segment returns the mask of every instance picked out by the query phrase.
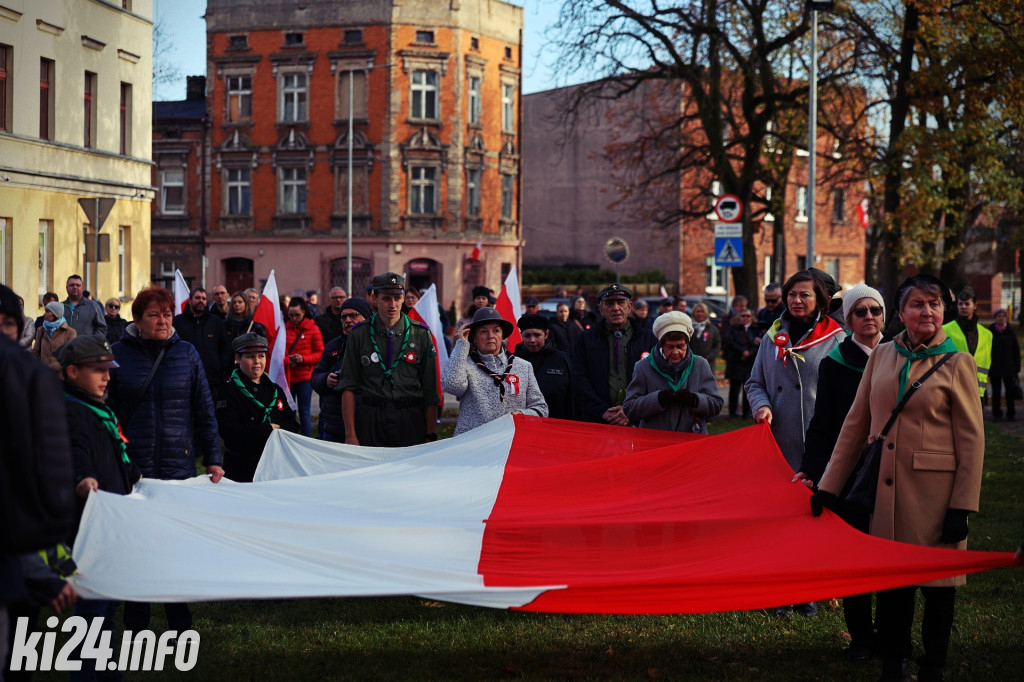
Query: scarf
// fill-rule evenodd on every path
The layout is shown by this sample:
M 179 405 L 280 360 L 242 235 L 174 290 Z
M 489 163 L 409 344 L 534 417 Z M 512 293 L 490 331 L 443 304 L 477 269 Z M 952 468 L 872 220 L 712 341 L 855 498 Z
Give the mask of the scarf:
M 113 442 L 117 444 L 121 458 L 123 463 L 127 464 L 130 462 L 127 452 L 126 446 L 127 440 L 123 434 L 116 416 L 111 408 L 105 405 L 99 406 L 90 401 L 83 400 L 70 394 L 65 391 L 64 395 L 65 401 L 79 403 L 91 410 L 100 420 L 107 432 Z
M 796 351 L 809 348 L 829 339 L 844 330 L 832 317 L 826 315 L 811 328 L 809 333 L 799 339 L 799 345 L 788 346 L 791 342 L 790 335 L 783 330 L 781 317 L 774 321 L 768 332 L 769 337 L 778 349 L 777 359 L 781 360 L 785 363 L 790 354 L 801 360 L 806 360 Z
M 56 330 L 62 326 L 66 321 L 63 316 L 53 321 L 49 321 L 43 320 L 43 324 L 44 328 L 47 332 L 49 337 L 52 338 Z
M 911 351 L 904 346 L 903 341 L 909 341 L 905 334 L 902 339 L 894 345 L 898 353 L 907 359 L 900 371 L 899 376 L 899 384 L 897 400 L 902 400 L 909 378 L 909 373 L 911 365 L 913 361 L 931 356 L 957 352 L 957 349 L 951 338 L 946 338 L 943 342 L 936 346 L 918 351 Z
M 478 351 L 474 349 L 469 354 L 470 359 L 483 371 L 491 377 L 499 391 L 499 400 L 503 403 L 505 392 L 505 382 L 512 384 L 518 380 L 517 376 L 510 374 L 515 356 L 510 351 L 507 355 L 507 363 L 504 371 L 500 374 L 493 372 L 483 361 L 483 359 Z M 518 393 L 518 389 L 514 392 Z
M 681 362 L 673 364 L 669 362 L 665 357 L 660 346 L 656 346 L 648 356 L 652 368 L 667 381 L 669 388 L 675 392 L 684 387 L 693 368 L 692 355 L 692 351 L 688 346 L 686 354 Z M 672 374 L 659 366 L 662 363 L 657 360 L 658 356 L 673 373 L 679 373 L 680 368 L 682 370 L 678 379 L 673 379 Z
M 391 329 L 386 330 L 388 341 L 388 354 L 386 358 L 381 353 L 377 345 L 374 321 L 378 319 L 378 315 L 374 314 L 370 319 L 370 339 L 373 352 L 380 360 L 384 376 L 394 386 L 393 372 L 403 358 L 411 334 L 412 322 L 403 312 L 399 319 L 399 324 L 404 321 L 405 329 L 401 346 L 397 354 L 392 354 L 395 332 Z
M 994 325 L 994 329 L 1000 332 L 1004 332 L 1007 328 L 1008 327 L 1008 323 L 998 324 L 1000 323 L 995 323 Z
M 257 406 L 263 410 L 263 418 L 261 423 L 271 423 L 270 415 L 278 400 L 278 392 L 275 386 L 273 395 L 269 404 L 264 404 L 250 392 L 243 381 L 242 376 L 238 368 L 235 368 L 232 372 L 231 377 L 231 381 L 240 391 L 244 396 Z

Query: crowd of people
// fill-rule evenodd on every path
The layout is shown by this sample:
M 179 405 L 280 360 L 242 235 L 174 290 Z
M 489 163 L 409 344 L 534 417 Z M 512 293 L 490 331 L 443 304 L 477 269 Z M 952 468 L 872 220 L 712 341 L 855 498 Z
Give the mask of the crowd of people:
M 374 277 L 365 299 L 334 286 L 321 310 L 315 292 L 283 300 L 287 386 L 268 378 L 268 330 L 253 319 L 260 292 L 195 287 L 180 312 L 168 290 L 151 286 L 131 300 L 131 321 L 121 318 L 119 297 L 100 304 L 86 295 L 81 277 L 69 276 L 65 301 L 47 293 L 40 319 L 26 318 L 22 299 L 0 287 L 2 377 L 50 399 L 44 415 L 21 416 L 20 431 L 47 433 L 25 447 L 66 448 L 69 465 L 50 479 L 68 487 L 53 497 L 69 504 L 37 546 L 8 544 L 0 558 L 0 605 L 11 618 L 45 604 L 103 618 L 110 629 L 119 603 L 78 599 L 63 578 L 73 562 L 68 552 L 85 500 L 94 489 L 126 495 L 141 477 L 176 480 L 194 477 L 198 458 L 212 481 L 252 482 L 266 441 L 276 428 L 311 436 L 313 393 L 320 398 L 318 433 L 323 440 L 375 447 L 402 447 L 435 441 L 443 390 L 459 401 L 456 436 L 510 413 L 702 434 L 728 403 L 728 415 L 767 424 L 796 482 L 812 489 L 811 513 L 832 509 L 855 528 L 880 537 L 936 547 L 966 548 L 968 515 L 978 510 L 984 450 L 981 403 L 990 387 L 993 418 L 1014 420 L 1021 352 L 1003 308 L 989 328 L 978 323 L 976 294 L 967 286 L 954 298 L 946 284 L 925 274 L 906 280 L 891 302 L 903 330 L 890 335 L 882 294 L 864 283 L 844 291 L 824 272 L 808 268 L 764 289 L 765 306 L 755 311 L 738 295 L 722 319 L 713 319 L 706 302 L 688 307 L 684 296 L 660 300 L 657 311 L 619 282 L 597 291 L 595 311 L 581 294 L 559 305 L 550 318 L 531 297 L 515 325 L 496 311 L 493 290 L 479 286 L 450 338 L 435 340 L 427 326 L 409 315 L 421 294 L 391 271 Z M 871 595 L 846 596 L 844 610 L 852 640 L 846 655 L 852 659 L 883 658 L 883 680 L 907 680 L 915 587 L 879 592 L 874 616 Z M 925 602 L 920 680 L 943 679 L 958 577 L 922 585 Z M 844 491 L 865 445 L 883 433 L 891 435 L 881 454 L 874 509 L 854 509 L 843 504 Z M 123 619 L 127 630 L 149 627 L 151 605 L 125 604 Z M 191 614 L 186 604 L 165 604 L 168 626 L 180 632 L 191 628 Z M 449 362 L 439 376 L 435 342 L 450 346 Z M 714 373 L 720 355 L 729 389 L 724 400 Z M 818 608 L 808 602 L 778 608 L 812 617 Z

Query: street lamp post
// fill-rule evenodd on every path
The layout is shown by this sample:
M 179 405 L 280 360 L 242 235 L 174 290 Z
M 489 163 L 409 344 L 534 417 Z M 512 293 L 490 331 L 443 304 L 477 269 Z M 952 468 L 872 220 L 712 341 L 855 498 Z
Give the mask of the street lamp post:
M 808 183 L 805 198 L 806 204 L 805 211 L 807 215 L 807 252 L 805 266 L 809 268 L 814 266 L 814 252 L 816 193 L 816 147 L 817 127 L 816 123 L 817 111 L 817 50 L 818 12 L 831 10 L 834 3 L 830 0 L 808 0 L 807 6 L 811 16 L 811 49 L 809 95 Z

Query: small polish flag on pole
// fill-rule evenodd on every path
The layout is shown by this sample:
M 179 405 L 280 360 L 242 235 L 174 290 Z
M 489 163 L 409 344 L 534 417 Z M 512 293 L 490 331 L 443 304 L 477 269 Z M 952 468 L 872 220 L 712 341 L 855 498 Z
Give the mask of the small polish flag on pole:
M 869 220 L 867 211 L 868 207 L 868 199 L 864 198 L 857 206 L 857 214 L 863 229 L 867 229 L 869 226 Z
M 521 315 L 521 302 L 519 285 L 515 267 L 512 267 L 497 299 L 495 307 L 503 319 L 512 322 L 513 330 L 508 339 L 507 350 L 514 353 L 515 348 L 523 340 L 516 323 Z
M 660 296 L 663 298 L 668 298 L 668 294 L 663 284 L 660 287 Z
M 190 297 L 189 288 L 182 275 L 180 270 L 176 269 L 173 290 L 175 305 L 179 312 L 184 312 L 188 303 Z
M 482 249 L 482 240 L 478 240 L 472 252 L 471 257 L 471 262 L 477 262 L 480 257 Z

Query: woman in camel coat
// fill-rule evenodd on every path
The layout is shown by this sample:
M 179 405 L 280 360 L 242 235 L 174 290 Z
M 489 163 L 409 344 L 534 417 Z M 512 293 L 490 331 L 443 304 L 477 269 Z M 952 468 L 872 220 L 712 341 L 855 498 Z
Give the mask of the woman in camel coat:
M 64 317 L 64 305 L 58 302 L 50 302 L 46 307 L 42 323 L 36 331 L 32 352 L 42 363 L 60 372 L 61 366 L 57 356 L 58 349 L 77 336 L 76 331 L 67 324 Z
M 948 290 L 938 279 L 924 274 L 907 279 L 897 292 L 898 311 L 906 329 L 890 344 L 879 345 L 870 357 L 852 407 L 812 502 L 812 511 L 820 514 L 822 506 L 839 509 L 837 497 L 853 470 L 864 445 L 883 429 L 904 390 L 949 352 L 954 353 L 910 398 L 887 436 L 880 467 L 875 505 L 869 532 L 878 537 L 925 546 L 966 549 L 967 515 L 978 510 L 984 453 L 982 409 L 977 393 L 977 369 L 971 354 L 957 352 L 941 328 Z M 878 593 L 876 619 L 884 664 L 881 680 L 909 680 L 906 662 L 912 651 L 911 628 L 914 618 L 915 585 Z M 964 575 L 921 584 L 925 599 L 919 681 L 941 680 L 952 626 L 955 586 L 966 584 Z

